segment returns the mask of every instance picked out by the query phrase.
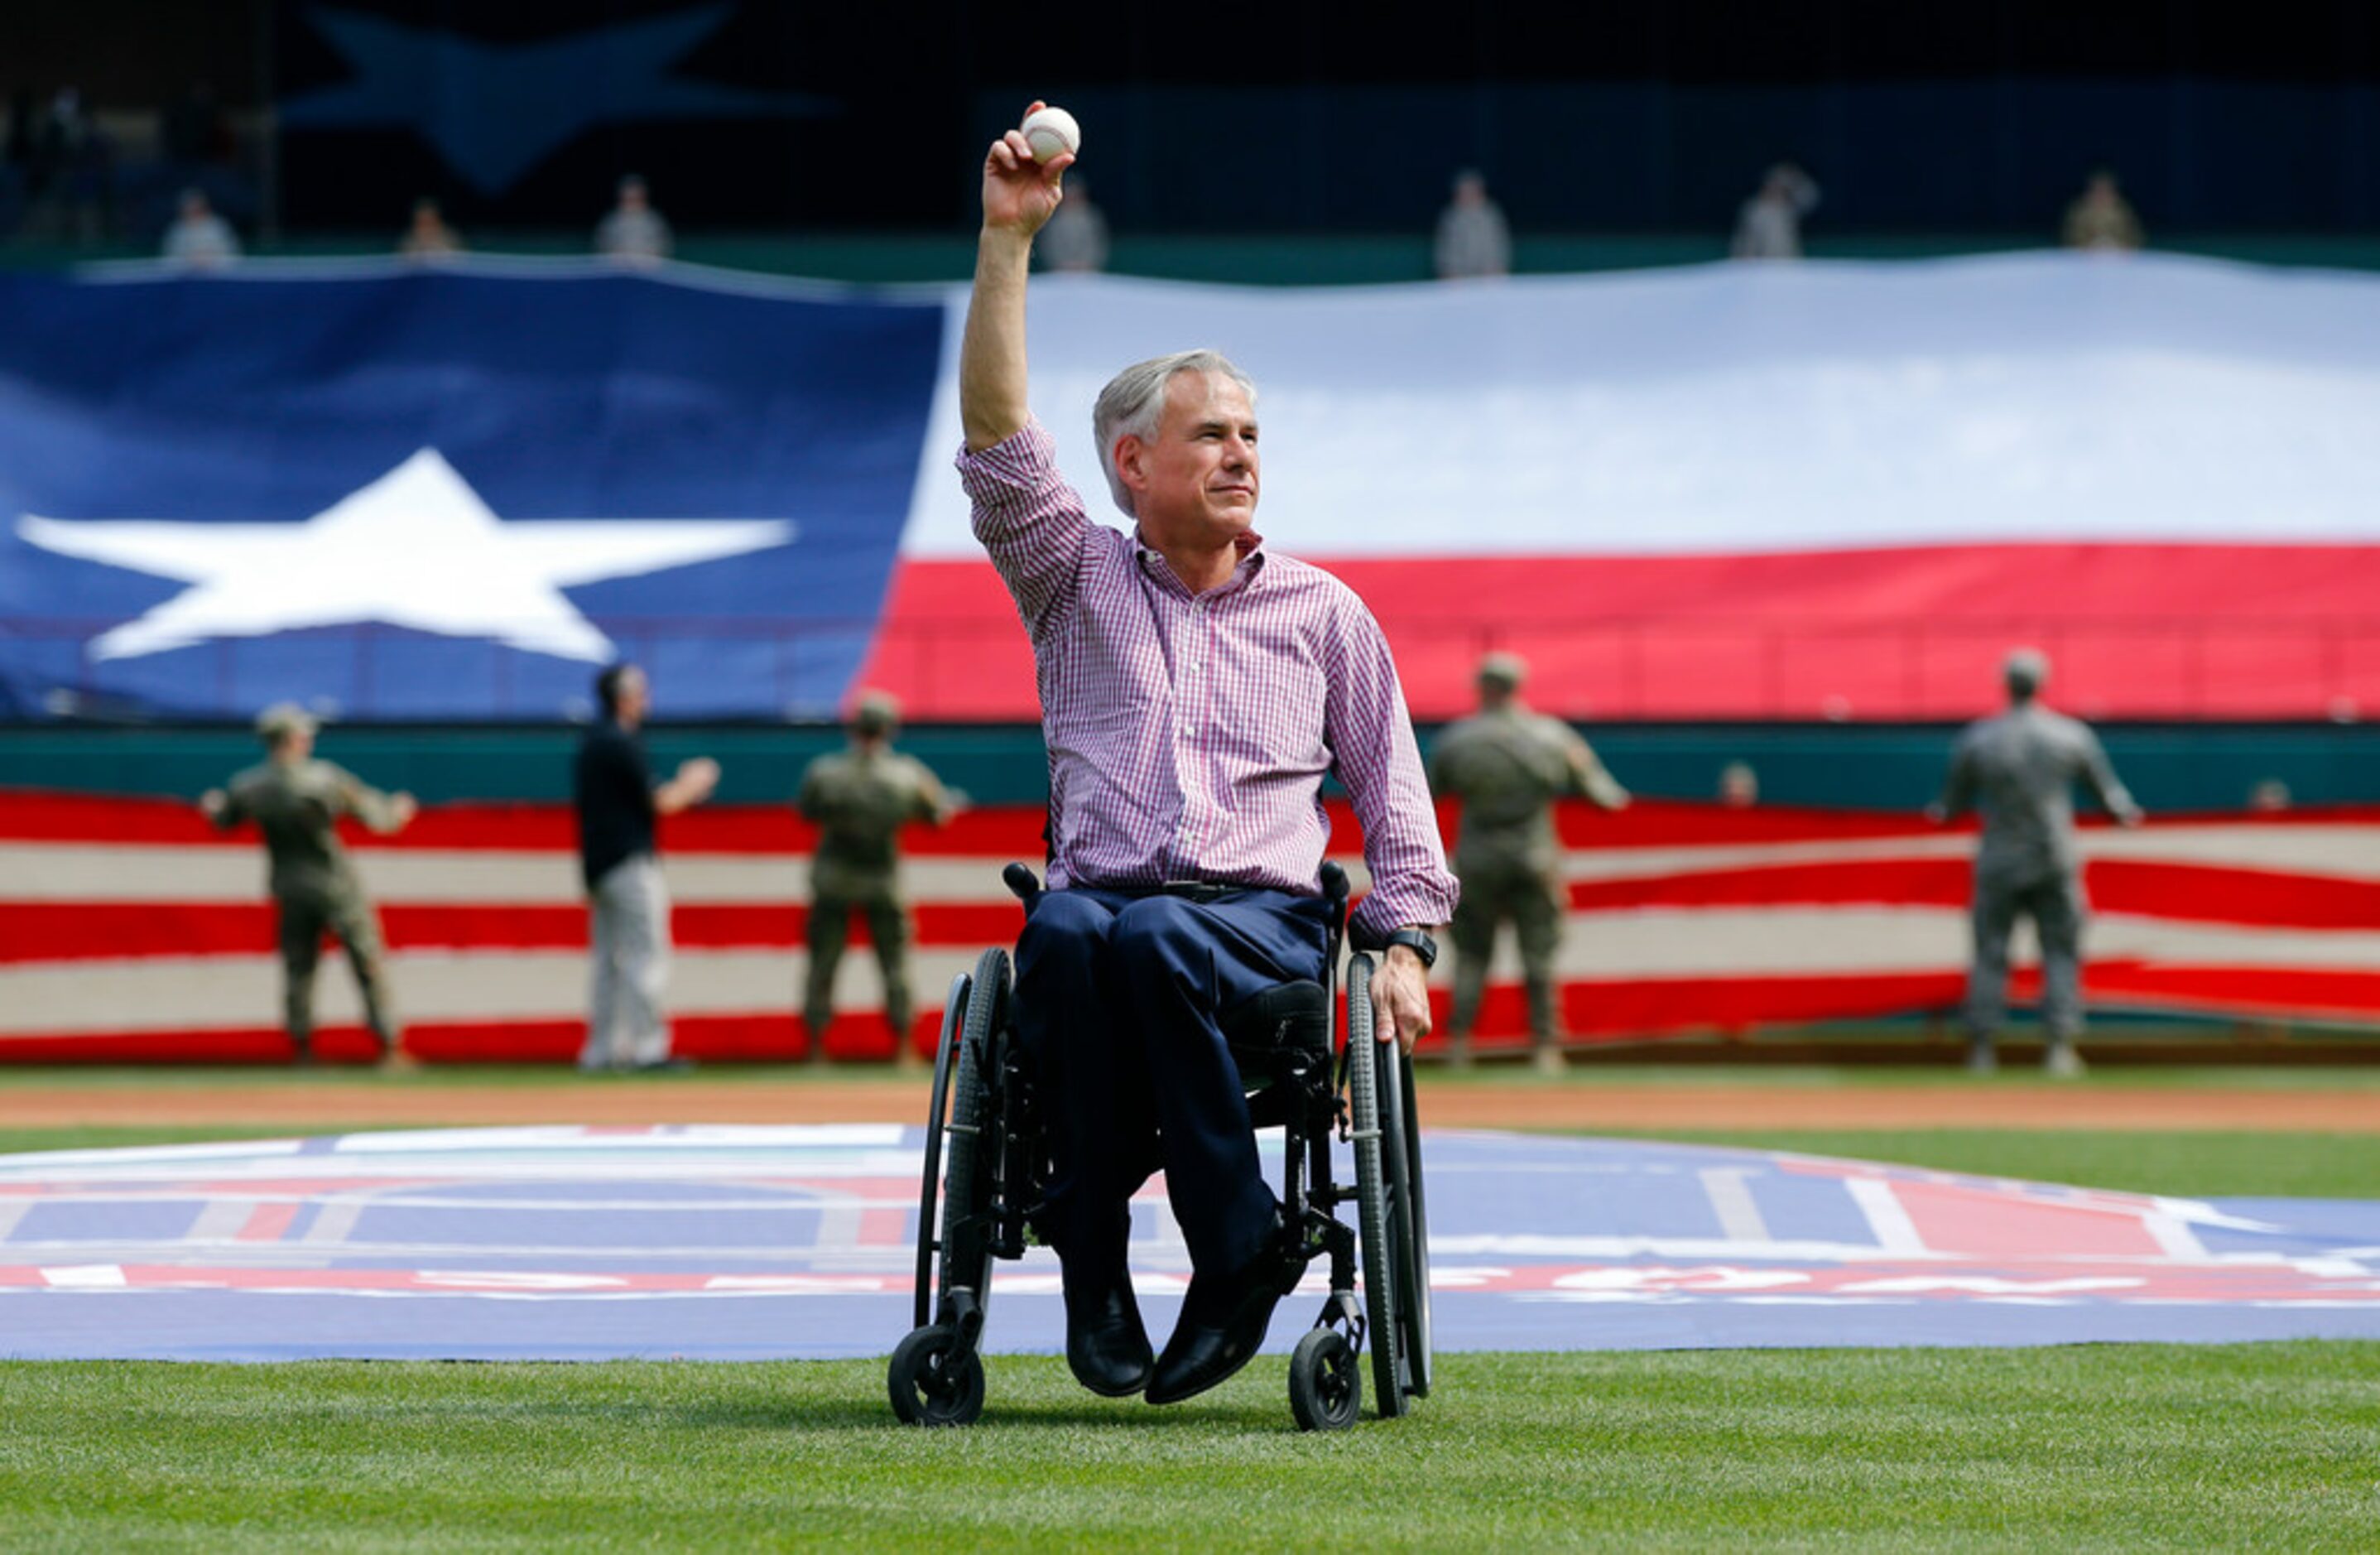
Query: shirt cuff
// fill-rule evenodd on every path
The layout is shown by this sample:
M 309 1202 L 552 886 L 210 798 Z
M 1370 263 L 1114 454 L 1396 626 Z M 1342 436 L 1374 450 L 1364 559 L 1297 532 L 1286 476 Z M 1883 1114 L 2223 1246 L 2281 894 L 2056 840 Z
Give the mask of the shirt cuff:
M 1353 920 L 1375 940 L 1407 925 L 1441 926 L 1450 922 L 1461 891 L 1458 882 L 1449 874 L 1438 880 L 1416 879 L 1379 883 L 1355 909 Z

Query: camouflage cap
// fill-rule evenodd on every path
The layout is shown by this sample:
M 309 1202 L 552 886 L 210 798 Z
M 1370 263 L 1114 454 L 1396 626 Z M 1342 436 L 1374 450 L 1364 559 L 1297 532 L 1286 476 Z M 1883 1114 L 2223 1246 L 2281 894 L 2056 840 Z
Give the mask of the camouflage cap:
M 882 735 L 891 733 L 900 722 L 901 705 L 895 697 L 880 691 L 867 691 L 858 697 L 847 720 L 848 726 L 855 732 L 866 735 Z
M 1475 673 L 1480 685 L 1500 686 L 1507 690 L 1517 690 L 1527 679 L 1528 666 L 1524 659 L 1511 652 L 1492 652 L 1481 658 Z
M 319 727 L 319 721 L 302 707 L 293 702 L 280 702 L 268 707 L 260 713 L 256 721 L 256 728 L 259 737 L 268 743 L 276 743 L 293 735 L 312 732 Z

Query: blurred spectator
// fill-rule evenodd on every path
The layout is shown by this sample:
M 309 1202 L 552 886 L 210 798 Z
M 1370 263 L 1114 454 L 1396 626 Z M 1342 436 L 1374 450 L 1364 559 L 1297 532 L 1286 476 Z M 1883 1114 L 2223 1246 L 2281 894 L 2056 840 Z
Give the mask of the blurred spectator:
M 1440 280 L 1498 277 L 1511 273 L 1511 241 L 1507 222 L 1499 206 L 1488 197 L 1483 175 L 1466 168 L 1453 181 L 1451 198 L 1438 220 L 1434 248 L 1435 266 Z
M 1742 204 L 1731 246 L 1733 258 L 1754 260 L 1793 260 L 1802 257 L 1800 224 L 1819 203 L 1820 188 L 1808 175 L 1792 163 L 1780 163 L 1769 168 L 1757 193 Z
M 409 225 L 400 238 L 397 252 L 407 260 L 431 261 L 462 253 L 466 247 L 458 233 L 444 221 L 439 203 L 433 198 L 417 200 Z
M 1463 818 L 1451 864 L 1463 888 L 1451 925 L 1456 957 L 1448 1036 L 1450 1061 L 1459 1066 L 1470 1063 L 1470 1039 L 1482 1002 L 1496 941 L 1502 922 L 1512 922 L 1521 956 L 1535 1062 L 1540 1073 L 1558 1074 L 1566 1067 L 1557 1006 L 1556 959 L 1568 897 L 1561 873 L 1561 845 L 1549 807 L 1555 800 L 1580 796 L 1610 811 L 1625 808 L 1630 797 L 1570 724 L 1532 711 L 1520 695 L 1528 666 L 1514 654 L 1497 652 L 1481 659 L 1476 674 L 1479 711 L 1443 731 L 1431 752 L 1427 771 L 1433 794 L 1460 801 Z
M 2143 233 L 2135 213 L 2121 194 L 2113 170 L 2102 167 L 2091 173 L 2082 193 L 2068 206 L 2063 224 L 2063 241 L 2066 247 L 2087 250 L 2127 251 L 2142 248 Z
M 47 111 L 35 123 L 27 175 L 38 226 L 48 235 L 81 242 L 95 242 L 104 234 L 113 188 L 113 149 L 77 88 L 64 87 L 55 95 Z
M 2019 916 L 2031 918 L 2040 945 L 2046 1071 L 2064 1078 L 2084 1072 L 2075 1046 L 2082 1026 L 2079 948 L 2086 912 L 2073 824 L 2072 787 L 2082 781 L 2122 825 L 2139 825 L 2143 814 L 2115 772 L 2098 739 L 2085 724 L 2043 707 L 2037 698 L 2050 673 L 2047 659 L 2034 649 L 2010 652 L 2002 669 L 2010 708 L 2004 713 L 1970 725 L 1957 743 L 1942 796 L 1926 812 L 1938 824 L 1972 807 L 1982 812 L 1982 836 L 1975 865 L 1972 917 L 1973 957 L 1965 1009 L 1970 1072 L 1989 1073 L 1997 1068 L 1995 1043 L 2006 996 L 2009 938 Z
M 7 164 L 22 174 L 33 157 L 36 130 L 35 96 L 30 87 L 20 85 L 10 93 L 5 128 L 5 152 L 0 153 Z
M 657 850 L 658 820 L 708 801 L 719 783 L 720 766 L 708 757 L 684 760 L 668 782 L 654 784 L 640 734 L 651 703 L 650 686 L 642 669 L 624 662 L 604 669 L 594 683 L 603 719 L 583 737 L 572 770 L 583 876 L 589 903 L 592 972 L 588 1035 L 577 1060 L 579 1072 L 658 1071 L 688 1067 L 672 1053 L 672 1034 L 664 1004 L 669 973 L 671 905 Z
M 202 165 L 230 162 L 235 147 L 229 122 L 217 101 L 211 82 L 196 81 L 182 97 L 164 110 L 160 122 L 160 151 L 168 163 L 184 175 Z
M 241 255 L 240 242 L 230 225 L 213 211 L 204 191 L 189 188 L 180 196 L 179 213 L 165 233 L 162 257 L 170 261 L 194 268 L 212 268 L 236 261 Z
M 910 822 L 945 825 L 960 802 L 920 760 L 893 750 L 890 742 L 898 724 L 899 703 L 887 694 L 871 691 L 862 695 L 846 724 L 848 747 L 816 759 L 804 771 L 796 801 L 800 813 L 820 828 L 812 867 L 804 1010 L 810 1062 L 824 1062 L 835 978 L 855 914 L 865 917 L 880 971 L 883 1015 L 892 1033 L 895 1063 L 913 1066 L 919 1061 L 911 1032 L 913 1007 L 908 950 L 915 937 L 911 911 L 899 874 L 898 833 Z
M 382 794 L 334 764 L 313 758 L 317 720 L 292 703 L 266 709 L 256 724 L 269 758 L 200 796 L 200 808 L 219 829 L 228 830 L 248 820 L 257 822 L 268 855 L 270 890 L 276 901 L 284 976 L 284 1016 L 295 1063 L 307 1063 L 312 1055 L 314 983 L 325 936 L 336 939 L 348 955 L 368 1025 L 379 1041 L 383 1063 L 404 1066 L 401 1032 L 391 1006 L 380 921 L 336 828 L 348 817 L 373 832 L 391 835 L 409 824 L 419 808 L 409 793 Z
M 674 244 L 669 223 L 651 204 L 649 188 L 642 177 L 632 174 L 622 178 L 618 186 L 615 205 L 598 225 L 594 241 L 598 252 L 617 261 L 633 264 L 655 264 L 669 258 Z
M 1730 808 L 1750 808 L 1758 802 L 1758 782 L 1755 771 L 1747 761 L 1734 760 L 1724 765 L 1718 776 L 1718 794 L 1720 804 Z
M 1035 239 L 1034 251 L 1048 271 L 1062 273 L 1097 273 L 1106 270 L 1109 253 L 1109 231 L 1105 215 L 1089 198 L 1087 182 L 1081 175 L 1070 173 L 1065 183 L 1062 200 Z
M 2258 782 L 2252 786 L 2248 798 L 2248 808 L 2252 813 L 2270 814 L 2287 811 L 2292 806 L 2292 795 L 2286 783 L 2277 778 L 2267 778 Z

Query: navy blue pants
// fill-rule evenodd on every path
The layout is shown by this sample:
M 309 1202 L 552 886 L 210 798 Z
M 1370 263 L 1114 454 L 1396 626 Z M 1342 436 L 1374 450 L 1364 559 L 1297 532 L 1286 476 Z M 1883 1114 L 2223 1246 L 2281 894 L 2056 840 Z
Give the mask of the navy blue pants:
M 1323 978 L 1330 909 L 1323 899 L 1265 890 L 1237 891 L 1210 903 L 1080 888 L 1043 893 L 1033 903 L 1016 949 L 1015 1027 L 1034 1069 L 1054 1167 L 1042 1233 L 1064 1257 L 1120 1252 L 1129 1233 L 1129 1198 L 1159 1165 L 1166 1171 L 1171 1205 L 1196 1268 L 1220 1272 L 1245 1264 L 1271 1235 L 1277 1200 L 1262 1171 L 1239 1073 L 1219 1027 L 1219 1014 L 1280 982 Z

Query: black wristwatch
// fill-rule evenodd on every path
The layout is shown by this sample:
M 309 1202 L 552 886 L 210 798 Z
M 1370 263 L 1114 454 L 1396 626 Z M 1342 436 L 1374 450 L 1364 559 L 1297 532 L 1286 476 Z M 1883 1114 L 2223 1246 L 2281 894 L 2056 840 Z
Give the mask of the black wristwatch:
M 1434 939 L 1427 932 L 1415 929 L 1400 929 L 1387 935 L 1383 948 L 1402 945 L 1412 950 L 1420 960 L 1426 970 L 1433 967 L 1438 954 L 1438 947 Z

